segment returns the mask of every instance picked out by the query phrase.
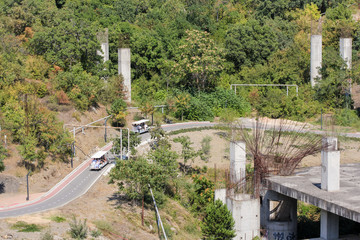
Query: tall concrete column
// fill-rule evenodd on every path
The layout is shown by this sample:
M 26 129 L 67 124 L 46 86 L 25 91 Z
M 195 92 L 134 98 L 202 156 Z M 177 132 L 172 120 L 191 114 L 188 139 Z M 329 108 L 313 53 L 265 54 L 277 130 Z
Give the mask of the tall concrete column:
M 336 191 L 340 190 L 340 151 L 338 151 L 338 145 L 337 138 L 333 137 L 329 137 L 327 138 L 323 138 L 322 142 L 323 146 L 323 149 L 321 153 L 321 158 L 322 162 L 321 169 L 321 189 L 328 191 Z M 320 237 L 327 240 L 338 239 L 339 235 L 339 217 L 332 213 L 322 209 L 321 211 L 320 228 Z
M 348 70 L 352 68 L 352 38 L 340 38 L 340 55 L 345 62 L 346 62 Z
M 321 153 L 321 162 L 322 160 L 321 169 L 321 188 L 327 191 L 336 191 L 340 189 L 340 152 L 338 149 L 337 138 L 333 137 L 329 137 L 327 138 L 323 138 L 322 143 L 324 148 Z
M 104 32 L 100 32 L 97 34 L 97 38 L 100 43 L 101 47 L 101 51 L 99 50 L 97 50 L 97 55 L 101 56 L 103 58 L 103 62 L 105 62 L 109 60 L 109 51 L 108 34 L 108 29 L 106 28 Z
M 246 166 L 246 159 L 245 142 L 240 141 L 232 142 L 234 141 L 230 142 L 230 180 L 231 184 L 237 184 L 245 180 Z
M 311 60 L 310 65 L 311 63 L 310 70 L 310 77 L 311 85 L 313 88 L 316 84 L 316 78 L 321 78 L 320 72 L 319 69 L 321 68 L 322 56 L 322 36 L 320 35 L 312 35 L 311 38 Z
M 128 102 L 131 102 L 131 53 L 130 48 L 119 48 L 118 51 L 118 73 L 119 75 L 122 74 L 124 80 L 124 84 L 125 90 L 127 93 L 126 97 Z

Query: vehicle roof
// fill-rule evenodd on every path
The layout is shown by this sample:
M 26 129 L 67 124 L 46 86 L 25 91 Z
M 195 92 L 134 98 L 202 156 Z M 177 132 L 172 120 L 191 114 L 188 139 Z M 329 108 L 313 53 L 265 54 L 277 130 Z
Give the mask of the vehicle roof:
M 135 125 L 147 122 L 149 122 L 149 119 L 143 119 L 132 123 L 132 125 Z
M 93 158 L 100 158 L 108 152 L 109 151 L 99 151 L 95 153 L 90 157 Z

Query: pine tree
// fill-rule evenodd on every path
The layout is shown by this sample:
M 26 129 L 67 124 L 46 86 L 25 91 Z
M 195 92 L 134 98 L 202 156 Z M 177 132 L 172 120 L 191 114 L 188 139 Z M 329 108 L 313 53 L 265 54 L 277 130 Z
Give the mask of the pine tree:
M 234 228 L 235 223 L 232 216 L 230 212 L 227 208 L 220 200 L 216 200 L 214 204 L 209 204 L 206 210 L 206 215 L 203 220 L 201 227 L 204 239 L 219 240 L 225 240 L 234 238 L 236 236 Z

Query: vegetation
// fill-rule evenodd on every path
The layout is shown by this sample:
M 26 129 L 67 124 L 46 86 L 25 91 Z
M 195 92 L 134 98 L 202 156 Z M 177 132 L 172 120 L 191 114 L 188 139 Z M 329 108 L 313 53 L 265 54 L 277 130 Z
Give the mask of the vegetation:
M 40 232 L 42 228 L 42 227 L 35 224 L 29 224 L 23 221 L 19 221 L 12 225 L 12 229 L 16 229 L 17 230 L 20 232 Z
M 74 215 L 72 222 L 69 223 L 70 228 L 69 233 L 72 238 L 77 239 L 86 239 L 88 231 L 88 228 L 86 224 L 87 220 L 85 219 L 82 223 L 81 219 L 80 221 L 77 221 L 76 217 Z
M 234 228 L 235 223 L 232 216 L 230 211 L 227 208 L 220 200 L 216 200 L 215 202 L 208 205 L 206 209 L 206 215 L 203 220 L 203 222 L 201 226 L 204 237 L 204 239 L 228 240 L 232 239 L 236 236 Z

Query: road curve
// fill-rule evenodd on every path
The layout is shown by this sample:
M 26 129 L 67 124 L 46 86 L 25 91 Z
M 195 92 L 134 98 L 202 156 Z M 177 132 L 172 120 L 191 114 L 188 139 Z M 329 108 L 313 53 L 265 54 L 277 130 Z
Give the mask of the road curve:
M 60 207 L 76 199 L 86 193 L 90 188 L 111 165 L 108 165 L 100 171 L 90 171 L 89 169 L 90 159 L 87 159 L 77 168 L 69 174 L 60 182 L 40 198 L 24 203 L 0 209 L 0 219 L 3 218 L 14 217 L 32 213 L 41 212 Z M 181 123 L 177 124 L 163 125 L 164 131 L 172 131 L 180 129 L 199 127 L 214 126 L 214 123 L 206 122 L 192 122 L 190 123 Z M 150 139 L 149 133 L 141 134 L 142 142 L 145 142 Z M 108 145 L 103 148 L 103 150 L 108 150 Z
M 40 198 L 26 203 L 8 207 L 6 208 L 0 209 L 0 218 L 5 218 L 12 217 L 49 210 L 63 206 L 86 193 L 90 188 L 110 166 L 108 165 L 103 169 L 99 171 L 89 171 L 90 158 L 81 164 L 78 168 L 74 170 L 47 193 Z M 212 127 L 218 123 L 206 122 L 188 122 L 184 123 L 161 125 L 165 131 L 173 131 L 183 129 L 201 127 Z M 253 128 L 255 125 L 253 120 L 245 118 L 242 121 L 244 128 Z M 141 134 L 141 141 L 144 143 L 150 140 L 150 133 Z M 360 133 L 340 133 L 340 135 L 351 137 L 360 138 Z M 304 132 L 311 132 L 317 134 L 326 134 L 322 131 L 314 130 L 304 130 Z M 274 127 L 271 125 L 262 125 L 267 129 Z M 102 149 L 107 150 L 108 145 Z

